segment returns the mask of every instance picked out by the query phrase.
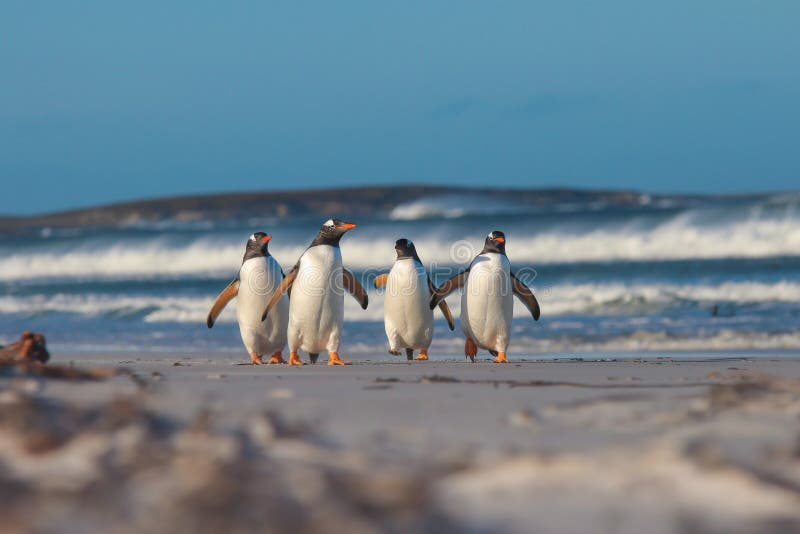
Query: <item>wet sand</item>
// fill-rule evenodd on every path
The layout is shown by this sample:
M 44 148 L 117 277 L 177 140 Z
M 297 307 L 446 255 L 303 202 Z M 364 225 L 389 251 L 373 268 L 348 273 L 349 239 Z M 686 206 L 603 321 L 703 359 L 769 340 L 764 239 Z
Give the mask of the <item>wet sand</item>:
M 53 361 L 84 367 L 117 367 L 132 373 L 104 381 L 79 382 L 8 376 L 0 379 L 2 391 L 0 436 L 1 486 L 13 528 L 53 531 L 284 531 L 326 532 L 334 525 L 349 531 L 602 532 L 781 532 L 800 530 L 800 357 L 654 357 L 583 361 L 570 360 L 520 361 L 505 365 L 459 362 L 358 361 L 347 367 L 244 366 L 240 355 L 108 354 L 55 354 Z

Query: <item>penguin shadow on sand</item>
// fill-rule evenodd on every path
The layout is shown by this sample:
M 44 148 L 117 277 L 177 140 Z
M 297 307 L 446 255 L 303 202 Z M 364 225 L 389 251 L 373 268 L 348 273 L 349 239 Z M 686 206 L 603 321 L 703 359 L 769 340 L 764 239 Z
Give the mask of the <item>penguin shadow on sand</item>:
M 414 243 L 410 239 L 402 238 L 397 240 L 394 247 L 397 255 L 395 262 L 390 271 L 377 277 L 374 282 L 375 289 L 384 288 L 384 323 L 389 345 L 389 354 L 400 355 L 404 349 L 408 360 L 414 359 L 414 350 L 419 351 L 416 360 L 428 360 L 428 353 L 433 334 L 433 309 L 427 305 L 435 291 L 435 287 L 417 253 Z M 446 302 L 442 299 L 438 305 L 447 322 L 449 329 L 454 330 L 453 317 Z

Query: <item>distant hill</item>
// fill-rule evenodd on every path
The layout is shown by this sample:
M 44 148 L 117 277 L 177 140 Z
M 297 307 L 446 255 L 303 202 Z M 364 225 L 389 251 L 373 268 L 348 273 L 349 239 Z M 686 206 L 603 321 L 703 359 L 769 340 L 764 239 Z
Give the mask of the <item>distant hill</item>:
M 0 217 L 0 231 L 10 233 L 45 227 L 115 227 L 147 222 L 170 220 L 182 221 L 235 219 L 255 215 L 283 218 L 301 215 L 313 215 L 328 216 L 332 214 L 343 217 L 364 215 L 379 216 L 387 214 L 397 205 L 440 195 L 484 195 L 488 201 L 510 201 L 527 203 L 536 206 L 546 206 L 558 203 L 602 202 L 616 205 L 639 204 L 643 197 L 640 193 L 629 191 L 598 191 L 554 188 L 542 189 L 517 189 L 465 188 L 416 185 L 288 191 L 263 191 L 174 197 L 126 202 L 56 213 L 21 217 Z

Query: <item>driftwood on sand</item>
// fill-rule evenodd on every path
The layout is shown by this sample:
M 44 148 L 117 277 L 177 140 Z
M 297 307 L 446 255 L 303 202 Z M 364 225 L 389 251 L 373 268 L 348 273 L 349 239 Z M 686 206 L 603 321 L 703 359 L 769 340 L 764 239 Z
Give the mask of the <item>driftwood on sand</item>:
M 17 341 L 6 346 L 0 346 L 0 376 L 38 376 L 50 378 L 72 380 L 99 380 L 109 378 L 118 374 L 128 374 L 115 369 L 103 368 L 79 368 L 68 365 L 44 365 L 50 360 L 50 355 L 46 347 L 46 342 L 43 334 L 25 330 Z
M 21 335 L 18 341 L 6 346 L 0 347 L 0 362 L 31 362 L 35 361 L 45 363 L 49 360 L 50 356 L 46 346 L 45 337 L 40 333 L 35 333 L 26 330 Z

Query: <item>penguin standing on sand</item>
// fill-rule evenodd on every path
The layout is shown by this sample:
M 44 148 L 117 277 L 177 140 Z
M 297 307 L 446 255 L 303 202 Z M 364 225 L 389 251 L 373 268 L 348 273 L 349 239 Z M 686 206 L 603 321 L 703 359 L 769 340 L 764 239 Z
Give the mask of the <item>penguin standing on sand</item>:
M 431 281 L 419 257 L 412 241 L 403 238 L 396 241 L 395 247 L 397 258 L 389 273 L 378 276 L 374 283 L 376 288 L 385 287 L 384 319 L 390 354 L 399 355 L 401 349 L 405 349 L 408 360 L 412 360 L 415 349 L 420 351 L 417 360 L 428 360 L 428 350 L 432 341 L 433 327 L 433 312 L 429 304 L 431 296 L 435 291 L 435 287 Z M 441 300 L 439 306 L 448 324 L 450 330 L 454 330 L 453 318 L 445 301 Z
M 274 294 L 284 277 L 281 267 L 268 251 L 268 246 L 271 236 L 262 232 L 254 233 L 248 240 L 239 274 L 218 296 L 207 317 L 207 326 L 211 329 L 222 310 L 231 299 L 237 296 L 237 316 L 242 340 L 254 365 L 263 364 L 262 355 L 271 354 L 270 364 L 284 363 L 281 353 L 286 344 L 289 309 L 288 297 L 284 296 L 277 300 L 274 308 L 264 321 L 261 313 Z
M 486 237 L 484 249 L 476 256 L 467 269 L 452 277 L 439 287 L 430 299 L 430 308 L 433 309 L 443 298 L 456 289 L 463 287 L 460 322 L 466 338 L 465 355 L 474 361 L 478 348 L 486 349 L 495 356 L 494 363 L 507 363 L 506 351 L 510 340 L 513 309 L 513 301 L 512 294 L 517 296 L 538 322 L 540 315 L 540 307 L 532 291 L 511 272 L 510 264 L 505 251 L 505 237 L 502 231 L 493 231 Z
M 309 353 L 311 363 L 316 363 L 319 353 L 326 350 L 329 355 L 328 365 L 344 365 L 348 363 L 340 359 L 338 352 L 343 321 L 344 289 L 351 293 L 364 310 L 368 306 L 368 297 L 366 291 L 351 272 L 343 268 L 339 243 L 342 236 L 357 225 L 336 219 L 330 219 L 324 223 L 316 237 L 300 257 L 297 263 L 286 276 L 264 310 L 263 317 L 267 316 L 282 297 L 282 293 L 291 291 L 291 300 L 289 308 L 288 341 L 290 356 L 289 364 L 302 365 L 297 352 L 303 350 Z

